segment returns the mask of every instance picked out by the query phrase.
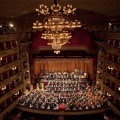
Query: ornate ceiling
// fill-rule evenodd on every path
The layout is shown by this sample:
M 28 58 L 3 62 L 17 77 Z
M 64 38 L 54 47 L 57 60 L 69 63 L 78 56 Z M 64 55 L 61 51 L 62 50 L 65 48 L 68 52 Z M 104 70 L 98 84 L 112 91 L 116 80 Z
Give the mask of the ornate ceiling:
M 120 15 L 120 0 L 58 0 L 58 2 L 59 4 L 64 6 L 68 4 L 71 4 L 78 9 L 83 10 L 85 10 L 98 13 L 103 15 L 107 17 L 113 16 Z M 24 15 L 35 12 L 35 8 L 38 8 L 39 6 L 39 4 L 45 4 L 50 7 L 53 4 L 54 0 L 0 0 L 0 15 L 1 17 L 5 17 L 18 18 Z

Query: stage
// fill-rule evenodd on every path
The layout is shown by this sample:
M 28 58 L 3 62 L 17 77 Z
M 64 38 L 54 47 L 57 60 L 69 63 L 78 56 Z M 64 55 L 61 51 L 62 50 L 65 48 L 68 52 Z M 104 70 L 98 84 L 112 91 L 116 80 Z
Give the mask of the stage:
M 78 111 L 74 110 L 76 111 L 71 110 L 73 111 L 69 110 L 48 110 L 34 109 L 26 107 L 23 107 L 18 105 L 17 108 L 22 111 L 30 113 L 33 113 L 45 115 L 56 115 L 60 116 L 63 115 L 61 116 L 72 115 L 85 115 L 92 114 L 103 113 L 105 111 L 111 109 L 108 107 L 100 108 L 96 109 L 82 110 L 80 111 L 76 110 Z

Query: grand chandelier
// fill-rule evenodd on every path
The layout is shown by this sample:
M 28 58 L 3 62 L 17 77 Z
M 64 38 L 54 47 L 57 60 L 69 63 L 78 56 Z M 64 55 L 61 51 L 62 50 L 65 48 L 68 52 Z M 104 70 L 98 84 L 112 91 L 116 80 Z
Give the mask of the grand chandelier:
M 38 7 L 40 8 L 35 10 L 38 12 L 38 15 L 42 14 L 45 15 L 44 20 L 43 18 L 43 23 L 42 23 L 38 21 L 37 20 L 34 24 L 33 22 L 33 29 L 41 30 L 45 31 L 42 34 L 41 38 L 50 41 L 49 43 L 48 41 L 48 45 L 51 45 L 53 49 L 57 50 L 61 49 L 62 45 L 66 44 L 72 36 L 71 35 L 70 29 L 71 30 L 72 30 L 78 27 L 81 27 L 80 22 L 76 20 L 74 21 L 70 21 L 70 19 L 68 17 L 69 14 L 74 14 L 74 13 L 76 9 L 77 8 L 72 8 L 72 5 L 63 6 L 63 7 L 58 4 L 57 5 L 57 0 L 54 0 L 54 4 L 49 8 L 45 5 L 42 4 Z

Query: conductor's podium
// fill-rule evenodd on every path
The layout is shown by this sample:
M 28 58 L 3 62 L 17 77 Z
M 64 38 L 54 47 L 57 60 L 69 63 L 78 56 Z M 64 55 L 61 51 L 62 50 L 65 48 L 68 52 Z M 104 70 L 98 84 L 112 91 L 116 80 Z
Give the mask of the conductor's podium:
M 62 103 L 58 105 L 58 109 L 61 110 L 65 110 L 66 108 L 65 104 L 63 103 Z

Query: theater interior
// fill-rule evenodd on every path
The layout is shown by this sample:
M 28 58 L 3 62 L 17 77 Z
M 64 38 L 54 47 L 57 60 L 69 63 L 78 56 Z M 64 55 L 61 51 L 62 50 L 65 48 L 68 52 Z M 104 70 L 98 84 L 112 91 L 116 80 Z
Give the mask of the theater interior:
M 15 0 L 0 1 L 0 120 L 120 120 L 120 0 Z

